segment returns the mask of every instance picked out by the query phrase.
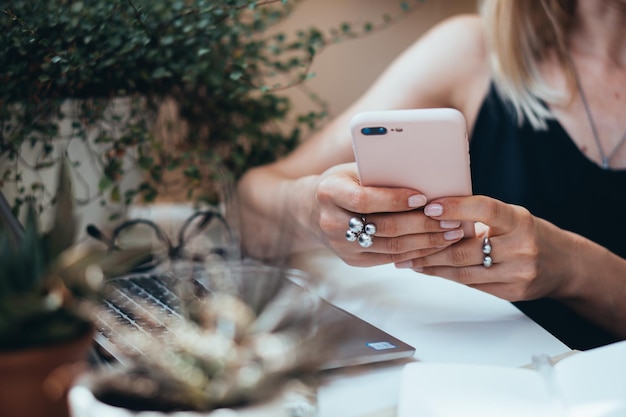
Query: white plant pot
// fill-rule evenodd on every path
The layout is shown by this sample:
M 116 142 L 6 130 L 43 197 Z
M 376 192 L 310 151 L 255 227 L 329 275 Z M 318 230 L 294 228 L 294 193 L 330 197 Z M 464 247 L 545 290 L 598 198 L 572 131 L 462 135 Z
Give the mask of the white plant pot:
M 102 162 L 98 153 L 100 148 L 95 142 L 96 134 L 95 129 L 88 133 L 88 138 L 85 142 L 77 136 L 72 125 L 74 116 L 77 112 L 77 101 L 67 100 L 62 106 L 62 112 L 67 116 L 61 121 L 58 137 L 54 139 L 55 148 L 53 157 L 58 160 L 65 152 L 71 165 L 73 192 L 77 203 L 75 211 L 79 222 L 79 238 L 84 235 L 85 226 L 92 222 L 103 228 L 110 224 L 109 217 L 115 212 L 123 209 L 122 203 L 114 203 L 109 200 L 106 205 L 102 205 L 102 201 L 105 196 L 100 195 L 98 184 L 103 175 Z M 45 191 L 39 194 L 39 201 L 45 206 L 40 218 L 40 227 L 47 228 L 50 224 L 54 212 L 49 201 L 57 188 L 58 164 L 35 170 L 24 167 L 35 166 L 42 151 L 42 144 L 37 142 L 33 148 L 28 142 L 21 147 L 19 171 L 23 178 L 20 185 L 29 190 L 33 184 L 42 184 Z M 130 98 L 114 98 L 110 103 L 105 112 L 107 119 L 113 119 L 113 116 L 128 117 L 130 105 Z M 121 194 L 131 186 L 136 186 L 141 180 L 140 173 L 128 169 L 121 186 Z M 6 182 L 1 190 L 10 204 L 14 204 L 15 199 L 22 196 L 13 182 Z M 0 160 L 0 165 L 15 168 L 15 162 L 6 160 Z M 19 220 L 24 220 L 25 211 L 23 209 Z M 110 122 L 102 121 L 102 125 L 106 126 Z M 131 154 L 125 157 L 130 160 Z
M 287 388 L 280 394 L 273 398 L 261 403 L 254 404 L 238 409 L 220 409 L 208 412 L 193 412 L 183 411 L 168 413 L 153 411 L 134 411 L 110 405 L 99 401 L 93 394 L 89 387 L 89 378 L 87 375 L 70 390 L 68 399 L 71 417 L 269 417 L 318 417 L 317 405 L 311 403 L 309 398 L 305 397 L 298 392 Z

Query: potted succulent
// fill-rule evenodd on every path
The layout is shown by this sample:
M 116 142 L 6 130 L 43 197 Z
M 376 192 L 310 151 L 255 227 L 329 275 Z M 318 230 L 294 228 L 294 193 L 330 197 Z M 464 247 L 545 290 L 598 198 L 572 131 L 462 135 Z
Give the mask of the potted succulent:
M 109 275 L 116 275 L 142 260 L 148 252 L 141 248 L 111 254 L 101 248 L 89 247 L 73 243 L 76 227 L 72 212 L 73 199 L 66 164 L 61 164 L 56 215 L 52 229 L 40 234 L 35 208 L 29 203 L 27 220 L 23 230 L 7 216 L 6 204 L 2 206 L 4 215 L 0 217 L 0 405 L 0 415 L 4 416 L 55 417 L 68 417 L 67 392 L 72 381 L 86 361 L 93 334 L 90 303 L 97 299 L 103 279 Z
M 354 38 L 391 24 L 396 17 L 385 16 L 381 23 L 346 24 L 325 32 L 312 27 L 289 36 L 273 30 L 300 0 L 118 0 L 72 0 L 52 1 L 6 0 L 0 8 L 0 153 L 0 189 L 14 187 L 11 205 L 17 213 L 29 197 L 36 197 L 39 211 L 49 206 L 55 195 L 45 180 L 49 169 L 56 165 L 61 154 L 70 159 L 79 203 L 100 202 L 113 207 L 111 218 L 118 218 L 132 201 L 153 201 L 166 190 L 182 190 L 182 197 L 195 201 L 219 202 L 222 182 L 236 179 L 249 167 L 276 159 L 295 147 L 307 129 L 315 128 L 325 115 L 324 103 L 313 95 L 313 111 L 303 114 L 291 114 L 291 102 L 282 92 L 309 79 L 311 61 L 324 47 L 344 39 Z M 408 2 L 403 2 L 399 17 L 413 8 Z M 95 178 L 95 184 L 88 185 L 90 176 Z M 138 172 L 133 181 L 128 177 Z

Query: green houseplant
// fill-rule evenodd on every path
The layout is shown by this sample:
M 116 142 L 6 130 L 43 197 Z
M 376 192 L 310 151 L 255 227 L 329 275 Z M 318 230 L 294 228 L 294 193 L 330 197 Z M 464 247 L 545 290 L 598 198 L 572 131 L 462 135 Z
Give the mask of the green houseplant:
M 105 249 L 74 244 L 76 224 L 72 216 L 73 201 L 67 167 L 63 162 L 60 169 L 57 209 L 54 224 L 49 231 L 42 233 L 38 230 L 37 216 L 31 203 L 23 233 L 10 222 L 11 218 L 5 215 L 0 218 L 0 401 L 2 405 L 0 415 L 67 416 L 66 392 L 72 379 L 86 359 L 93 335 L 89 304 L 97 299 L 103 280 L 107 275 L 116 275 L 140 261 L 148 252 L 141 248 L 109 254 Z
M 169 182 L 172 189 L 184 190 L 185 198 L 218 202 L 220 181 L 238 178 L 245 169 L 280 157 L 296 145 L 307 129 L 314 128 L 325 116 L 324 103 L 312 94 L 317 110 L 303 115 L 290 114 L 290 101 L 281 92 L 310 78 L 310 64 L 322 48 L 344 39 L 353 38 L 391 24 L 395 18 L 387 15 L 379 24 L 366 23 L 358 27 L 345 23 L 325 33 L 313 27 L 290 36 L 271 30 L 287 16 L 299 0 L 156 0 L 75 0 L 47 1 L 7 0 L 0 10 L 0 123 L 0 186 L 15 186 L 14 211 L 19 211 L 28 197 L 36 196 L 40 210 L 50 205 L 55 196 L 45 182 L 46 170 L 55 165 L 63 153 L 70 159 L 80 190 L 77 200 L 82 203 L 97 200 L 117 205 L 112 217 L 120 216 L 125 205 L 136 199 L 153 201 Z M 81 165 L 95 172 L 98 186 L 86 187 Z M 141 173 L 133 183 L 124 182 L 133 171 Z M 403 1 L 400 16 L 413 7 Z M 176 173 L 176 182 L 169 181 L 171 171 Z M 27 149 L 33 154 L 30 158 L 24 157 Z

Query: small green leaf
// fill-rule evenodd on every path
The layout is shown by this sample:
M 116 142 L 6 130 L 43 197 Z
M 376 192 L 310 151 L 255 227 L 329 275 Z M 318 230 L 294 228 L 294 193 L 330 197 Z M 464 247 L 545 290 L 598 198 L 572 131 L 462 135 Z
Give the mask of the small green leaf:
M 80 13 L 83 9 L 83 2 L 79 1 L 73 3 L 70 10 L 71 10 L 72 13 Z
M 232 73 L 231 71 L 229 78 L 232 80 L 237 81 L 242 78 L 243 74 L 241 71 L 233 71 Z
M 121 195 L 119 186 L 116 184 L 112 189 L 110 195 L 111 201 L 116 203 L 121 201 Z
M 113 185 L 113 183 L 110 178 L 106 177 L 102 177 L 99 182 L 98 184 L 98 188 L 101 193 L 102 193 L 108 189 Z
M 157 68 L 153 71 L 152 76 L 157 79 L 162 78 L 170 77 L 173 75 L 172 72 L 167 69 L 163 67 L 158 67 L 160 68 Z

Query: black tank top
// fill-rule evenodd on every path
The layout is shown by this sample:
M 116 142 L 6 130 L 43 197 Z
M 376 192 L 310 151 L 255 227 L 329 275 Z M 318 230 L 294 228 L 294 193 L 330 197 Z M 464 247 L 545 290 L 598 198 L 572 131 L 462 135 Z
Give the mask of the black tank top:
M 602 245 L 622 257 L 626 257 L 626 170 L 603 170 L 584 155 L 557 121 L 548 120 L 548 130 L 536 132 L 528 122 L 519 126 L 510 105 L 502 101 L 493 84 L 479 112 L 472 135 L 470 148 L 473 188 L 474 193 L 493 197 L 506 202 L 523 206 L 536 216 L 549 221 L 562 229 L 566 229 L 586 237 Z M 613 342 L 618 339 L 588 321 L 557 301 L 548 299 L 513 303 L 522 311 L 571 348 L 583 350 Z M 601 280 L 603 276 L 599 275 L 591 278 Z

